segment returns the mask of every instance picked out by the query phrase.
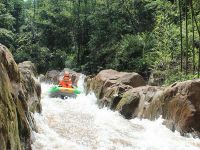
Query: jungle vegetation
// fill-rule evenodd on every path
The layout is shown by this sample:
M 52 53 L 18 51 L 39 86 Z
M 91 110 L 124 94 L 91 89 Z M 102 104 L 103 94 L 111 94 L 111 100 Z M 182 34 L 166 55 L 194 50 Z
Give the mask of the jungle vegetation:
M 147 78 L 151 72 L 158 72 L 165 77 L 166 83 L 199 77 L 200 69 L 200 2 L 197 0 L 25 0 L 0 0 L 0 42 L 8 47 L 11 51 L 18 63 L 26 60 L 30 60 L 36 64 L 40 73 L 44 73 L 48 70 L 59 69 L 66 67 L 88 74 L 93 74 L 103 69 L 110 68 L 120 71 L 132 71 L 137 72 Z

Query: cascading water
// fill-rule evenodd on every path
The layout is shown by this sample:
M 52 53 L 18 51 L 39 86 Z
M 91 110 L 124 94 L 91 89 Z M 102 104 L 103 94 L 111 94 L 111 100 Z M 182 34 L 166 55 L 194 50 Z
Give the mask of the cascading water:
M 97 150 L 134 150 L 200 150 L 200 139 L 189 138 L 183 137 L 177 132 L 174 133 L 162 125 L 162 119 L 158 119 L 157 121 L 150 121 L 145 119 L 141 120 L 137 119 L 127 120 L 122 117 L 118 112 L 114 112 L 106 108 L 99 109 L 96 103 L 96 97 L 92 94 L 87 95 L 81 94 L 75 99 L 70 99 L 64 100 L 57 98 L 48 98 L 47 91 L 51 85 L 46 84 L 42 84 L 42 100 L 41 100 L 43 109 L 42 114 L 34 114 L 38 128 L 38 133 L 33 132 L 34 141 L 32 145 L 33 150 Z M 79 88 L 83 89 L 83 78 L 79 82 Z

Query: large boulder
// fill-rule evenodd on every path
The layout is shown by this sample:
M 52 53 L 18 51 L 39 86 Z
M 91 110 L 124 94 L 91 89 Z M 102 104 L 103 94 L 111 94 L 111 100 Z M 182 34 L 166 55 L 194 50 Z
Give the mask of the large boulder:
M 153 86 L 142 86 L 144 87 L 140 87 L 134 88 L 129 90 L 123 94 L 122 98 L 118 104 L 116 108 L 123 116 L 128 119 L 136 117 L 143 118 L 145 118 L 146 110 L 151 103 L 156 98 L 162 93 L 162 88 Z M 155 115 L 154 118 L 156 117 L 160 117 L 155 113 L 152 113 L 152 111 L 150 116 Z M 156 109 L 155 110 L 156 112 Z
M 38 76 L 40 82 L 45 82 L 45 75 L 41 74 Z
M 49 83 L 58 84 L 59 81 L 60 71 L 56 70 L 53 70 L 49 71 L 46 73 L 44 78 L 43 81 Z
M 98 99 L 98 102 L 99 106 L 109 106 L 113 109 L 114 109 L 121 98 L 122 94 L 123 93 L 128 90 L 134 87 L 144 86 L 146 84 L 145 83 L 144 79 L 140 75 L 136 73 L 132 73 L 120 72 L 111 69 L 105 70 L 104 70 L 100 72 L 96 76 L 92 78 L 88 77 L 85 79 L 85 83 L 86 93 L 88 93 L 93 90 Z
M 119 83 L 120 84 L 114 84 L 111 86 L 106 88 L 106 90 L 101 90 L 103 91 L 102 94 L 102 98 L 98 100 L 98 104 L 100 108 L 104 107 L 105 106 L 110 108 L 114 110 L 115 110 L 116 107 L 120 100 L 121 100 L 123 93 L 124 93 L 128 90 L 133 88 L 130 86 Z
M 130 119 L 136 117 L 149 119 L 154 120 L 161 116 L 165 119 L 164 124 L 173 131 L 177 130 L 182 134 L 188 133 L 192 133 L 192 131 L 196 135 L 200 136 L 200 79 L 184 81 L 184 82 L 175 83 L 170 86 L 166 87 L 150 86 L 142 86 L 146 84 L 145 83 L 141 76 L 135 73 L 118 72 L 114 70 L 103 70 L 98 74 L 94 77 L 87 77 L 85 80 L 85 86 L 87 94 L 91 91 L 93 91 L 97 97 L 98 101 L 97 102 L 100 107 L 106 106 L 112 109 L 119 111 L 125 118 Z
M 181 132 L 182 134 L 190 132 L 194 132 L 198 135 L 200 135 L 200 79 L 195 79 L 197 80 L 190 80 L 173 84 L 165 89 L 162 97 L 160 97 L 162 113 L 163 118 L 167 120 L 168 124 L 176 130 Z
M 35 112 L 41 112 L 41 105 L 40 101 L 41 97 L 41 86 L 37 78 L 36 79 L 37 74 L 38 76 L 36 67 L 32 62 L 28 61 L 24 61 L 26 62 L 23 62 L 18 65 L 19 69 L 22 74 L 22 76 L 21 80 L 23 89 L 25 96 L 27 99 L 27 103 L 30 111 L 34 113 Z
M 30 111 L 29 112 L 31 106 L 28 104 L 31 96 L 26 96 L 33 93 L 28 91 L 28 95 L 24 90 L 26 86 L 27 82 L 24 82 L 25 77 L 21 73 L 11 54 L 8 49 L 4 46 L 0 44 L 0 100 L 0 150 L 18 150 L 27 149 L 27 150 L 31 149 L 31 130 L 36 130 L 36 127 Z
M 164 124 L 173 131 L 176 130 L 182 134 L 194 132 L 198 137 L 200 134 L 200 79 L 196 80 L 191 80 L 183 82 L 175 83 L 168 87 L 164 88 L 157 87 L 153 86 L 147 86 L 135 88 L 131 89 L 124 93 L 116 108 L 119 112 L 127 118 L 132 118 L 136 117 L 145 118 L 152 120 L 154 120 L 161 116 L 165 119 Z
M 30 74 L 34 77 L 38 76 L 37 69 L 35 65 L 30 61 L 25 61 L 23 62 L 18 64 L 18 68 L 19 67 L 21 72 Z
M 40 78 L 41 81 L 44 82 L 56 84 L 60 83 L 59 82 L 62 78 L 66 72 L 70 74 L 71 76 L 72 81 L 73 85 L 77 86 L 77 83 L 81 74 L 74 71 L 70 69 L 66 68 L 65 67 L 62 71 L 54 70 L 49 71 L 44 75 L 46 76 L 41 75 Z

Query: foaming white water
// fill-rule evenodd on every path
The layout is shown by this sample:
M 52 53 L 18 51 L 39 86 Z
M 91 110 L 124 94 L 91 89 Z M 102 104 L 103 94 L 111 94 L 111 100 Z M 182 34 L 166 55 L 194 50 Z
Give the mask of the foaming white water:
M 157 121 L 141 120 L 137 119 L 127 120 L 122 117 L 118 112 L 114 112 L 105 108 L 103 109 L 99 109 L 96 104 L 96 99 L 94 94 L 85 95 L 83 94 L 79 95 L 76 99 L 70 99 L 64 100 L 57 98 L 49 98 L 47 94 L 47 90 L 52 85 L 42 84 L 42 104 L 43 110 L 42 114 L 35 114 L 35 117 L 38 128 L 38 133 L 34 133 L 35 139 L 34 143 L 32 145 L 33 150 L 91 150 L 95 149 L 100 150 L 136 150 L 200 150 L 200 140 L 197 139 L 181 137 L 177 132 L 174 133 L 162 125 L 162 119 L 158 119 Z M 83 80 L 80 80 L 79 85 L 82 90 Z

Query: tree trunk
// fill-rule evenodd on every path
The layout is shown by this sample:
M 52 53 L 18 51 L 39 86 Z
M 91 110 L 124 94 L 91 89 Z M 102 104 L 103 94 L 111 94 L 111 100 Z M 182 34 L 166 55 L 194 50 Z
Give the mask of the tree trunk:
M 183 70 L 183 45 L 182 32 L 182 13 L 181 4 L 181 0 L 177 1 L 179 2 L 179 13 L 180 27 L 180 33 L 181 47 L 181 73 Z
M 192 59 L 193 63 L 193 76 L 195 73 L 195 67 L 196 69 L 195 64 L 195 55 L 194 42 L 194 16 L 193 5 L 193 1 L 191 0 L 190 2 L 191 12 L 192 17 L 191 15 L 192 19 L 192 51 L 193 61 Z
M 33 7 L 34 11 L 32 25 L 32 30 L 31 28 L 32 32 L 32 43 L 35 43 L 35 37 L 36 39 L 35 34 L 35 20 L 36 6 L 36 0 L 33 0 Z
M 186 27 L 185 25 L 186 29 L 186 68 L 185 72 L 187 76 L 188 72 L 188 0 L 185 0 L 186 4 L 185 9 L 185 17 L 186 21 L 185 19 L 186 23 Z
M 76 38 L 78 46 L 77 53 L 77 63 L 78 67 L 80 63 L 80 57 L 81 45 L 81 41 L 80 43 L 81 39 L 80 35 L 81 29 L 80 16 L 80 2 L 81 4 L 80 0 L 78 0 L 78 15 L 77 13 L 78 21 L 78 29 L 77 40 Z
M 198 54 L 199 52 L 198 61 L 198 79 L 200 76 L 200 46 L 198 46 L 199 50 L 199 51 Z M 200 40 L 200 30 L 195 16 L 194 16 L 194 20 L 197 30 L 199 37 L 199 42 Z M 194 14 L 194 10 L 191 11 L 193 11 L 193 15 Z

